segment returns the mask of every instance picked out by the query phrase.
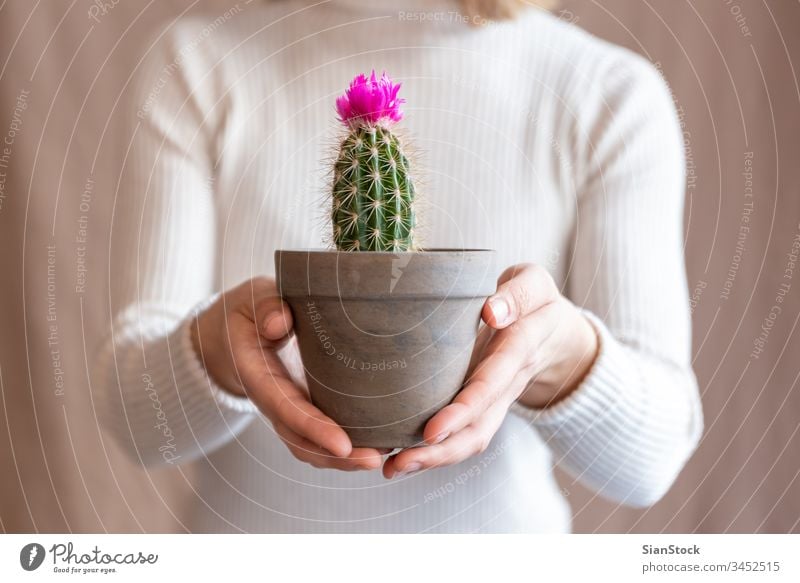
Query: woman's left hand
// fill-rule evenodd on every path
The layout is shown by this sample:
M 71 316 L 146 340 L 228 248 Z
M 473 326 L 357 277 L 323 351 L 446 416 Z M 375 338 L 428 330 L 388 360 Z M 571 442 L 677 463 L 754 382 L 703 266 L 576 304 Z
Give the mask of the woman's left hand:
M 529 407 L 542 408 L 562 399 L 578 386 L 589 370 L 597 354 L 598 342 L 594 328 L 575 306 L 560 294 L 552 278 L 544 268 L 531 264 L 512 266 L 500 276 L 496 293 L 488 299 L 483 308 L 482 318 L 487 325 L 479 334 L 466 384 L 451 403 L 436 414 L 426 425 L 424 435 L 426 446 L 406 449 L 391 457 L 384 463 L 383 472 L 387 479 L 429 468 L 454 464 L 485 451 L 504 419 L 510 406 L 517 400 Z

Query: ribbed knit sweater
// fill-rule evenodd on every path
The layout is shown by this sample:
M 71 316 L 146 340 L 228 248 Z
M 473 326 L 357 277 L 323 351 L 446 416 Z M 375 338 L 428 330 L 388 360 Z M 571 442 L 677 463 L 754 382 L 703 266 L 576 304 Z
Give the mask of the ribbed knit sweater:
M 665 493 L 695 447 L 702 429 L 701 405 L 690 361 L 690 321 L 682 238 L 684 175 L 681 133 L 669 89 L 656 69 L 643 59 L 534 8 L 514 20 L 470 27 L 449 0 L 335 0 L 313 4 L 305 0 L 240 3 L 226 13 L 178 21 L 153 42 L 130 87 L 124 165 L 115 202 L 109 279 L 113 324 L 93 363 L 93 388 L 107 430 L 147 467 L 196 463 L 195 497 L 186 523 L 197 532 L 569 532 L 571 511 L 551 472 L 554 463 L 600 494 L 624 504 L 649 505 Z M 317 469 L 295 460 L 254 405 L 213 384 L 192 348 L 190 320 L 221 292 L 257 275 L 272 276 L 274 249 L 322 247 L 329 238 L 322 215 L 331 147 L 338 133 L 333 101 L 356 73 L 385 70 L 404 85 L 406 131 L 417 147 L 426 203 L 421 216 L 425 246 L 491 248 L 498 251 L 498 268 L 526 261 L 546 266 L 565 295 L 583 310 L 599 333 L 599 355 L 585 379 L 566 399 L 539 411 L 516 404 L 485 453 L 462 463 L 386 481 L 378 471 L 349 473 Z

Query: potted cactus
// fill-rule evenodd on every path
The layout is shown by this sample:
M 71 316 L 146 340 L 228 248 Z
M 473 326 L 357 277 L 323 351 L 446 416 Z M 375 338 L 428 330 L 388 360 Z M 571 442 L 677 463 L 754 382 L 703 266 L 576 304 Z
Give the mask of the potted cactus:
M 415 187 L 404 145 L 394 128 L 402 117 L 399 87 L 385 73 L 379 78 L 373 74 L 357 76 L 336 103 L 339 118 L 346 128 L 334 163 L 330 203 L 331 229 L 335 250 L 278 250 L 275 254 L 276 281 L 281 295 L 293 311 L 297 338 L 312 402 L 345 429 L 355 446 L 385 448 L 420 446 L 425 423 L 436 411 L 448 404 L 462 386 L 475 342 L 484 301 L 495 289 L 492 250 L 422 249 L 415 240 Z

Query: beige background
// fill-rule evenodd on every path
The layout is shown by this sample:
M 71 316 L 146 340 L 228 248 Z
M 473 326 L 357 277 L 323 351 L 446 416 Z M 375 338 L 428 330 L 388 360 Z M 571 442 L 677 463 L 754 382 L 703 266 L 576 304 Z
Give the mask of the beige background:
M 795 69 L 800 66 L 800 3 L 795 1 L 719 0 L 574 0 L 562 2 L 559 16 L 640 52 L 659 65 L 670 84 L 685 121 L 687 148 L 696 175 L 687 191 L 686 250 L 690 284 L 697 298 L 694 314 L 695 366 L 703 393 L 707 430 L 698 452 L 667 497 L 648 511 L 629 510 L 600 500 L 562 476 L 564 489 L 575 512 L 577 532 L 800 532 L 800 394 L 797 383 L 800 372 L 800 266 L 782 303 L 775 302 L 793 240 L 800 232 L 800 91 Z M 115 104 L 138 58 L 142 40 L 185 9 L 223 13 L 235 0 L 122 1 L 94 21 L 87 16 L 93 1 L 6 0 L 0 4 L 0 139 L 6 139 L 20 92 L 30 92 L 11 145 L 9 167 L 0 169 L 0 314 L 0 523 L 1 531 L 181 531 L 182 502 L 192 497 L 191 469 L 144 471 L 125 461 L 96 426 L 87 384 L 86 361 L 108 314 L 103 290 L 114 175 Z M 79 215 L 88 216 L 88 269 L 85 292 L 76 292 Z M 757 358 L 750 355 L 763 322 L 776 304 L 782 309 L 771 326 L 765 351 Z M 752 151 L 753 208 L 744 224 L 744 159 Z M 54 357 L 59 359 L 66 385 L 60 395 L 53 372 Z M 740 260 L 736 253 L 737 238 L 742 224 L 749 226 Z M 736 270 L 728 299 L 720 298 L 731 266 Z M 652 261 L 658 261 L 659 242 L 652 241 Z

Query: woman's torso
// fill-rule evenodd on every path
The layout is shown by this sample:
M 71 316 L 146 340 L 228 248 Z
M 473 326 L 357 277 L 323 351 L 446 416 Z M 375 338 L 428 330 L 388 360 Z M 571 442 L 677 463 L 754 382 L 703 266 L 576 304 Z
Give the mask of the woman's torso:
M 250 277 L 273 273 L 272 256 L 276 248 L 322 247 L 328 239 L 325 211 L 328 159 L 333 155 L 338 131 L 333 102 L 355 73 L 384 69 L 403 84 L 406 118 L 401 124 L 417 154 L 417 178 L 423 195 L 422 242 L 427 247 L 477 247 L 498 249 L 498 267 L 532 261 L 546 266 L 561 286 L 567 279 L 575 213 L 576 156 L 573 106 L 579 102 L 581 65 L 572 62 L 576 44 L 599 43 L 545 15 L 532 14 L 519 21 L 474 30 L 459 22 L 414 22 L 391 11 L 314 8 L 271 25 L 280 16 L 307 5 L 299 0 L 275 6 L 249 6 L 217 25 L 186 62 L 202 93 L 212 83 L 213 105 L 224 121 L 215 131 L 214 156 L 219 160 L 212 177 L 218 209 L 217 285 L 224 290 Z M 549 450 L 525 420 L 511 413 L 486 453 L 458 465 L 386 482 L 379 472 L 352 473 L 318 470 L 294 460 L 263 418 L 255 420 L 237 439 L 198 463 L 197 495 L 189 522 L 193 529 L 203 531 L 417 532 L 422 531 L 568 531 L 570 512 L 552 476 Z M 188 46 L 214 18 L 179 24 L 177 40 Z M 202 73 L 201 58 L 214 74 Z

